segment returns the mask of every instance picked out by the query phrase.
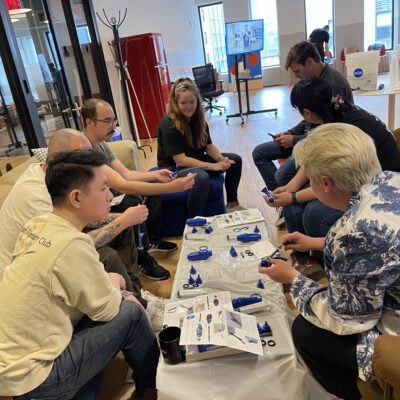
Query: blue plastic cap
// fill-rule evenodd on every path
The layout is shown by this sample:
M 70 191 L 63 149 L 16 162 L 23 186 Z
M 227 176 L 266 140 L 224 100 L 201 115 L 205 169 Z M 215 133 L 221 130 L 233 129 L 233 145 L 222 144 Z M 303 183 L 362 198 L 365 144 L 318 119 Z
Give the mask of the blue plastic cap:
M 260 278 L 259 280 L 256 286 L 258 287 L 256 288 L 264 289 L 265 287 Z
M 192 233 L 197 233 L 197 229 L 194 227 L 193 226 Z
M 254 233 L 259 233 L 260 231 L 257 225 L 256 225 L 254 229 Z
M 196 279 L 196 283 L 199 285 L 202 284 L 202 280 L 200 276 L 200 275 L 199 273 Z
M 270 265 L 268 261 L 266 260 L 262 260 L 260 264 L 261 264 L 262 267 L 269 267 Z
M 188 280 L 188 284 L 192 285 L 196 283 L 194 279 L 193 279 L 191 275 Z
M 197 272 L 193 265 L 192 265 L 190 269 L 190 274 L 194 275 L 194 274 L 198 273 Z
M 275 198 L 269 197 L 268 200 L 269 203 L 274 203 L 275 200 L 273 199 Z

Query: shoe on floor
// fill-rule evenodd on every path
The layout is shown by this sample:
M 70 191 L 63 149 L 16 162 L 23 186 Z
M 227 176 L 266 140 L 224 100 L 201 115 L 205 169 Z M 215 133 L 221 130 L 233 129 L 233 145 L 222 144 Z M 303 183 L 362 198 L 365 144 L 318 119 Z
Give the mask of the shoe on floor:
M 156 400 L 158 399 L 157 390 L 156 388 L 146 388 L 142 389 L 140 388 L 136 388 L 130 399 L 131 400 Z
M 178 247 L 177 244 L 172 242 L 159 239 L 153 242 L 151 240 L 150 245 L 150 246 L 148 250 L 148 253 L 157 252 L 162 252 L 166 253 L 167 252 L 171 252 L 177 250 Z
M 283 215 L 283 211 L 282 207 L 279 207 L 278 212 L 279 212 L 279 216 L 276 222 L 275 221 L 275 226 L 278 228 L 282 226 L 284 224 L 285 224 L 284 216 Z
M 151 280 L 167 280 L 170 276 L 170 272 L 158 264 L 157 261 L 146 252 L 142 253 L 139 253 L 138 260 L 139 267 L 141 272 L 143 276 Z
M 238 205 L 232 207 L 226 206 L 226 213 L 229 213 L 239 211 L 243 211 L 248 209 L 244 207 L 242 207 L 242 206 L 238 204 Z

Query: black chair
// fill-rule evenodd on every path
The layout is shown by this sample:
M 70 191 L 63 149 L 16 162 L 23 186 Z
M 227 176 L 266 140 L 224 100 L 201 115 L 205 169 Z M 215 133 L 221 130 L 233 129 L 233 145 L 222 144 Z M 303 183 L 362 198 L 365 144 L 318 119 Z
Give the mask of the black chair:
M 222 108 L 225 112 L 226 110 L 225 106 L 220 106 L 214 105 L 212 101 L 217 97 L 223 94 L 224 90 L 217 88 L 213 65 L 212 64 L 208 64 L 204 66 L 196 67 L 192 68 L 193 75 L 197 86 L 202 97 L 208 103 L 205 108 L 205 111 L 213 112 L 214 109 L 219 110 L 220 115 L 222 115 Z

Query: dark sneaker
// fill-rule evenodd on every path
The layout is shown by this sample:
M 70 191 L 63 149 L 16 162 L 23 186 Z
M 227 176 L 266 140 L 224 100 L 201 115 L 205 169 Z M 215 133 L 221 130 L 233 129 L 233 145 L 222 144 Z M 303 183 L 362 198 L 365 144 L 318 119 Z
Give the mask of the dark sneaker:
M 138 262 L 140 270 L 143 276 L 151 280 L 167 280 L 170 276 L 170 272 L 158 264 L 157 261 L 146 252 L 139 254 L 138 258 Z
M 161 240 L 153 241 L 155 242 L 150 242 L 150 247 L 149 245 L 148 253 L 157 252 L 165 252 L 163 253 L 174 251 L 178 248 L 177 244 L 176 244 L 172 242 L 166 241 L 159 239 Z
M 142 389 L 140 388 L 136 388 L 130 399 L 131 400 L 157 400 L 158 398 L 157 390 L 154 388 L 146 388 Z

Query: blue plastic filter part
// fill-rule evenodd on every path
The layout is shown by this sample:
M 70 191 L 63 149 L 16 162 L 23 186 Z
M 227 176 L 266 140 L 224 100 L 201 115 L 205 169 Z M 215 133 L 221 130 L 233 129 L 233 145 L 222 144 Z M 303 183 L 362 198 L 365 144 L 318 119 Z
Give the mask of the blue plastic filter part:
M 234 247 L 232 246 L 231 245 L 230 254 L 232 257 L 237 257 L 238 255 Z
M 257 283 L 256 287 L 261 289 L 265 289 L 265 287 L 260 278 Z
M 262 296 L 256 292 L 249 297 L 240 297 L 232 299 L 232 302 L 233 308 L 237 309 L 238 308 L 249 305 L 250 304 L 254 304 L 262 301 Z
M 206 224 L 207 222 L 208 221 L 204 218 L 195 218 L 191 219 L 188 219 L 186 222 L 187 225 L 192 226 L 201 226 Z
M 192 233 L 197 233 L 197 229 L 194 227 L 193 226 Z
M 257 328 L 260 335 L 261 336 L 268 336 L 272 335 L 272 330 L 269 324 L 268 324 L 266 320 L 262 327 L 258 322 L 257 324 Z
M 265 186 L 261 191 L 263 193 L 268 197 L 268 201 L 269 203 L 273 203 L 275 201 L 274 198 L 270 196 L 269 192 Z
M 199 273 L 196 279 L 196 284 L 201 285 L 203 283 L 201 278 L 200 275 Z
M 206 235 L 207 234 L 210 234 L 213 230 L 212 226 L 210 224 L 205 230 Z
M 260 231 L 257 225 L 256 225 L 254 229 L 254 233 L 259 233 Z
M 200 251 L 192 252 L 187 255 L 188 260 L 190 261 L 205 260 L 212 256 L 212 251 L 208 250 L 202 250 Z
M 195 275 L 197 272 L 193 265 L 192 265 L 190 269 L 190 273 L 191 275 Z
M 191 285 L 195 284 L 196 282 L 190 274 L 188 281 L 188 284 Z
M 245 243 L 253 241 L 257 241 L 261 239 L 261 235 L 258 233 L 245 233 L 237 236 L 237 240 Z

